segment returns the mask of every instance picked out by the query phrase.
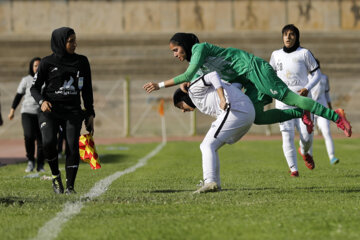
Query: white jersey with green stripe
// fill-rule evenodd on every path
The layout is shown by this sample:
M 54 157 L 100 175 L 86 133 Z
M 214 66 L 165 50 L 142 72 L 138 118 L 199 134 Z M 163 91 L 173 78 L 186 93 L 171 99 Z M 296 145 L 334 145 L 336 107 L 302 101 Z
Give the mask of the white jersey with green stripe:
M 235 79 L 251 70 L 252 68 L 250 64 L 254 56 L 251 54 L 239 49 L 233 48 L 225 48 L 219 47 L 209 43 L 204 42 L 204 43 L 195 44 L 192 48 L 192 54 L 190 62 L 186 72 L 174 78 L 175 83 L 177 84 L 185 82 L 190 82 L 203 75 L 211 72 L 215 71 L 219 74 L 221 79 L 230 82 L 234 81 Z

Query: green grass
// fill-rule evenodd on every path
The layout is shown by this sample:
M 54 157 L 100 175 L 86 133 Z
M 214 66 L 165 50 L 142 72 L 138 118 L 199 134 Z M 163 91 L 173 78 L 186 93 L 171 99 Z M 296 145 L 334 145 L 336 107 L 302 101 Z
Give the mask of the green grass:
M 327 157 L 323 140 L 316 140 L 314 144 L 314 157 L 317 167 L 311 171 L 306 168 L 302 160 L 298 157 L 300 178 L 290 178 L 286 162 L 283 155 L 280 141 L 241 141 L 231 146 L 227 145 L 220 149 L 222 192 L 199 195 L 191 195 L 202 176 L 199 142 L 172 142 L 167 144 L 159 154 L 149 160 L 147 165 L 114 181 L 104 194 L 90 202 L 86 202 L 80 213 L 65 224 L 57 239 L 317 239 L 360 239 L 360 168 L 359 153 L 360 139 L 335 139 L 336 156 L 341 159 L 339 165 L 331 166 Z M 78 200 L 80 196 L 88 192 L 96 182 L 117 171 L 121 171 L 136 164 L 138 160 L 146 155 L 156 147 L 158 143 L 125 145 L 99 146 L 98 151 L 102 157 L 102 169 L 94 171 L 86 164 L 81 164 L 76 183 L 77 196 L 53 195 L 50 181 L 42 181 L 37 178 L 24 178 L 25 164 L 12 165 L 0 168 L 0 239 L 28 239 L 36 236 L 39 228 L 61 211 L 66 202 Z

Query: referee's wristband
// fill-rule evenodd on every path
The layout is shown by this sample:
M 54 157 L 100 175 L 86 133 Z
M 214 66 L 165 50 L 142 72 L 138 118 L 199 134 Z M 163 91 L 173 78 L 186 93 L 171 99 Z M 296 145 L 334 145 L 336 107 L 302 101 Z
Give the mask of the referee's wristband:
M 164 82 L 160 82 L 159 84 L 158 82 L 158 87 L 161 88 L 165 88 L 165 83 Z

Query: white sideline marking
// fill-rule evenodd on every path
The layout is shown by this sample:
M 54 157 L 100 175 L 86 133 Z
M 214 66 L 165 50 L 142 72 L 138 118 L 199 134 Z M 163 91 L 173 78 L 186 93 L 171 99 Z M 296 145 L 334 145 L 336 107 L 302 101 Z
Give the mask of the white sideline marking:
M 79 213 L 84 205 L 84 202 L 89 201 L 99 196 L 105 192 L 110 184 L 117 179 L 123 175 L 133 172 L 138 168 L 142 167 L 147 164 L 147 161 L 158 153 L 166 144 L 166 137 L 164 141 L 160 144 L 151 152 L 143 158 L 139 159 L 138 163 L 135 165 L 122 171 L 115 172 L 115 173 L 95 183 L 94 187 L 87 193 L 80 197 L 80 200 L 73 202 L 67 201 L 62 211 L 57 214 L 54 218 L 47 222 L 44 226 L 39 229 L 38 234 L 34 239 L 39 240 L 48 240 L 56 238 L 60 232 L 63 225 L 73 217 Z

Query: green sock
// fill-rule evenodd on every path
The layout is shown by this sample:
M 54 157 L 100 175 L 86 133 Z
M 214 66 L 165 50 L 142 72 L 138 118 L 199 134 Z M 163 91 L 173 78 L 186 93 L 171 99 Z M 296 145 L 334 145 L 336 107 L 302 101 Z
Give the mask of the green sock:
M 298 118 L 302 117 L 303 111 L 303 110 L 299 108 L 293 109 L 288 109 L 284 110 L 278 109 L 272 109 L 265 111 L 264 110 L 264 105 L 260 102 L 258 102 L 254 104 L 256 115 L 254 122 L 255 124 L 259 125 L 263 125 L 277 123 L 286 121 L 291 119 Z
M 295 106 L 302 109 L 309 111 L 314 114 L 325 118 L 334 122 L 336 122 L 337 121 L 339 117 L 337 113 L 331 109 L 325 107 L 319 103 L 315 101 L 310 98 L 301 96 L 289 90 L 286 93 L 281 101 L 286 104 L 291 106 Z

